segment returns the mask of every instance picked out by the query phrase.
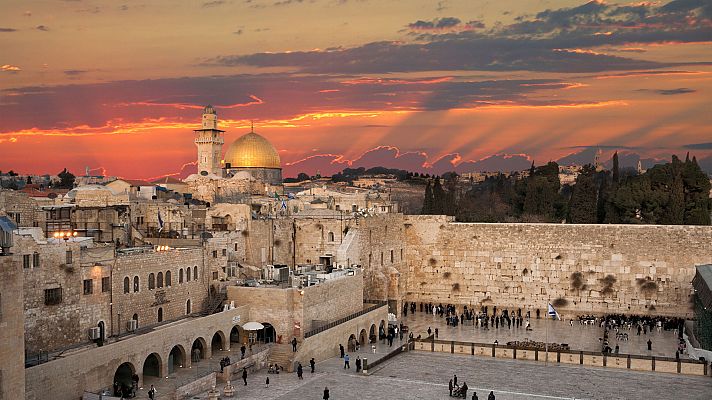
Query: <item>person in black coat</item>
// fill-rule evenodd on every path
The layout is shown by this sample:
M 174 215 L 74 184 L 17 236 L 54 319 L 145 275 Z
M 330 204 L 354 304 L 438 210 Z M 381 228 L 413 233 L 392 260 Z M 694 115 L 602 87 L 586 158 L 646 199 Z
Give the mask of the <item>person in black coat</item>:
M 342 344 L 339 344 L 340 354 L 340 358 L 344 358 L 344 352 L 345 354 L 344 348 Z
M 310 362 L 308 363 L 310 363 L 311 373 L 314 373 L 315 371 L 315 362 L 314 358 L 311 358 Z
M 242 376 L 244 383 L 245 386 L 247 386 L 247 372 L 246 368 L 243 368 Z
M 299 363 L 297 369 L 297 371 L 298 379 L 302 380 L 303 378 L 303 368 L 301 363 Z
M 495 396 L 493 392 L 494 391 L 491 391 L 488 397 L 488 400 L 495 400 Z
M 323 394 L 323 398 L 324 400 L 328 400 L 330 397 L 330 395 L 328 387 L 325 387 Z

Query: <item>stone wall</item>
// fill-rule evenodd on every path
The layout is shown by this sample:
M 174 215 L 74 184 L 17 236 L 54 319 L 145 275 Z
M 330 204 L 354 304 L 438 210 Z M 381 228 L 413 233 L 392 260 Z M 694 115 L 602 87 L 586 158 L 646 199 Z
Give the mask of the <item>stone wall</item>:
M 26 400 L 43 400 L 47 398 L 48 389 L 50 387 L 53 399 L 64 400 L 79 399 L 84 391 L 95 392 L 112 385 L 115 372 L 122 363 L 128 362 L 139 376 L 141 386 L 144 382 L 143 365 L 149 354 L 155 353 L 159 358 L 161 376 L 169 375 L 168 370 L 169 353 L 177 345 L 189 354 L 192 345 L 196 340 L 207 344 L 205 358 L 209 358 L 211 354 L 210 343 L 215 334 L 227 339 L 233 327 L 237 326 L 236 320 L 246 321 L 248 314 L 247 307 L 239 307 L 235 309 L 204 317 L 193 318 L 159 328 L 140 335 L 131 335 L 121 340 L 101 347 L 71 351 L 64 354 L 63 357 L 25 370 Z M 190 367 L 191 361 L 188 355 L 183 361 L 183 368 Z M 225 339 L 225 345 L 229 347 L 229 340 Z
M 380 324 L 387 326 L 387 321 L 388 308 L 384 306 L 375 310 L 355 318 L 308 338 L 303 341 L 298 348 L 295 360 L 297 362 L 301 362 L 306 370 L 312 357 L 318 362 L 331 358 L 339 354 L 339 344 L 343 345 L 348 350 L 348 341 L 351 335 L 358 339 L 363 330 L 368 338 L 372 325 L 377 335 Z
M 712 263 L 712 226 L 583 225 L 555 224 L 517 224 L 453 223 L 445 216 L 406 216 L 405 221 L 408 275 L 407 297 L 408 301 L 496 306 L 529 310 L 544 309 L 548 301 L 560 303 L 559 311 L 569 313 L 610 313 L 680 315 L 691 315 L 689 300 L 695 264 Z
M 38 219 L 41 211 L 38 211 L 37 202 L 25 194 L 11 190 L 6 190 L 0 189 L 0 216 L 8 215 L 13 222 L 19 227 L 30 227 L 39 226 Z M 19 223 L 17 220 L 19 217 Z
M 251 321 L 262 323 L 268 323 L 274 327 L 277 342 L 286 343 L 294 336 L 301 338 L 303 334 L 301 327 L 303 318 L 302 297 L 299 290 L 291 288 L 287 289 L 263 287 L 247 287 L 231 286 L 227 288 L 228 302 L 234 301 L 236 306 L 247 306 L 250 310 L 249 319 L 243 320 L 242 324 Z
M 0 399 L 23 399 L 25 391 L 24 346 L 23 281 L 22 266 L 20 256 L 16 255 L 0 256 L 0 361 Z
M 310 330 L 316 327 L 313 322 L 318 321 L 331 322 L 355 313 L 363 309 L 363 274 L 358 270 L 355 276 L 346 276 L 328 280 L 317 285 L 304 288 L 303 305 L 303 328 L 305 332 Z
M 142 253 L 121 255 L 116 258 L 113 274 L 113 308 L 112 313 L 114 325 L 111 333 L 118 334 L 126 332 L 128 322 L 136 313 L 139 327 L 158 323 L 158 311 L 162 310 L 162 321 L 168 321 L 183 317 L 188 314 L 187 302 L 190 301 L 190 313 L 201 312 L 207 301 L 210 282 L 204 263 L 203 248 L 190 248 L 188 249 L 176 249 L 160 252 L 149 250 Z M 149 277 L 152 273 L 156 284 L 155 289 L 149 289 Z M 158 287 L 158 273 L 162 273 L 163 287 Z M 129 292 L 125 293 L 125 278 L 129 278 Z M 134 278 L 138 277 L 138 293 L 134 290 Z M 171 283 L 168 287 L 166 275 L 170 271 Z M 188 268 L 192 279 L 188 280 Z M 196 269 L 199 274 L 195 276 Z

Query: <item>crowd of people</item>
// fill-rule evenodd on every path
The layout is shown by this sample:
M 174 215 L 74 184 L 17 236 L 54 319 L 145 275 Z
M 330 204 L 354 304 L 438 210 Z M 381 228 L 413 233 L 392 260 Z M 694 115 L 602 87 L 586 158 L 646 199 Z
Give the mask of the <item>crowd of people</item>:
M 445 305 L 429 303 L 419 303 L 419 311 L 443 318 L 446 322 L 447 326 L 457 327 L 459 325 L 471 325 L 484 330 L 504 328 L 510 329 L 523 327 L 527 330 L 531 330 L 530 317 L 530 311 L 523 312 L 521 308 L 500 310 L 494 305 L 491 310 L 488 306 L 482 306 L 478 312 L 474 308 L 463 305 L 458 313 L 457 306 L 450 304 Z M 413 302 L 405 302 L 403 308 L 403 313 L 406 317 L 408 312 L 415 313 L 418 308 L 417 303 Z M 540 311 L 536 309 L 536 317 L 540 319 Z

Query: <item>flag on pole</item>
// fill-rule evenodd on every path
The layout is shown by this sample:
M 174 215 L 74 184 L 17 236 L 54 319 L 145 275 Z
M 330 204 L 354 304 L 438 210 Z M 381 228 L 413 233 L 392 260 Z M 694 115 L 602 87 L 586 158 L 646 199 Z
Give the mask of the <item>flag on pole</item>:
M 548 303 L 548 314 L 551 318 L 555 320 L 559 320 L 560 319 L 560 315 L 558 313 L 551 304 L 552 303 Z
M 158 232 L 161 232 L 163 229 L 164 225 L 163 221 L 161 217 L 160 210 L 158 212 L 158 222 L 159 228 Z

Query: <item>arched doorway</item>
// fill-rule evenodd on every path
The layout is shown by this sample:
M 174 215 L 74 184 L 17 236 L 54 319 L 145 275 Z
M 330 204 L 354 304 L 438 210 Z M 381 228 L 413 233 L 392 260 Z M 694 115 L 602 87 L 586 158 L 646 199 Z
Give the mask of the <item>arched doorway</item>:
M 160 378 L 162 374 L 161 373 L 161 365 L 160 356 L 156 353 L 151 353 L 144 362 L 143 367 L 143 373 L 144 381 L 148 377 Z
M 207 348 L 205 340 L 199 336 L 193 343 L 191 349 L 191 358 L 192 362 L 198 362 L 202 359 L 206 359 L 206 348 Z
M 261 323 L 265 327 L 261 330 L 257 330 L 257 340 L 266 343 L 272 343 L 276 341 L 276 332 L 274 328 L 271 324 L 267 323 Z
M 362 329 L 359 335 L 359 341 L 361 346 L 365 346 L 367 342 L 367 334 L 365 329 Z
M 187 315 L 191 314 L 192 310 L 191 307 L 191 301 L 189 298 L 186 302 L 186 315 Z
M 132 378 L 135 373 L 135 368 L 132 363 L 127 362 L 123 362 L 117 369 L 114 376 L 114 383 L 118 383 L 121 388 L 126 387 L 131 387 L 133 382 L 132 383 Z
M 387 326 L 384 320 L 381 320 L 379 327 L 378 339 L 384 339 L 387 333 L 386 331 L 387 327 Z
M 100 333 L 99 345 L 103 345 L 103 342 L 106 338 L 105 325 L 104 321 L 100 321 L 98 324 L 99 329 Z
M 186 357 L 185 350 L 181 345 L 174 346 L 169 354 L 168 363 L 168 374 L 171 374 L 177 371 L 178 368 L 183 368 L 185 364 Z
M 353 334 L 352 333 L 349 337 L 347 344 L 347 350 L 348 352 L 352 352 L 355 351 L 356 343 L 357 343 L 356 336 Z
M 375 343 L 377 339 L 376 334 L 376 328 L 375 324 L 372 324 L 370 328 L 369 335 L 369 342 L 371 343 Z
M 240 330 L 238 326 L 236 325 L 231 329 L 230 336 L 230 342 L 233 343 L 240 343 Z
M 157 313 L 157 322 L 162 322 L 163 320 L 163 311 L 162 307 L 159 307 Z
M 213 336 L 211 342 L 211 350 L 213 354 L 218 351 L 222 351 L 227 348 L 226 347 L 224 338 L 224 334 L 220 331 L 217 331 Z

